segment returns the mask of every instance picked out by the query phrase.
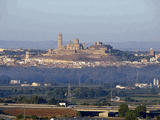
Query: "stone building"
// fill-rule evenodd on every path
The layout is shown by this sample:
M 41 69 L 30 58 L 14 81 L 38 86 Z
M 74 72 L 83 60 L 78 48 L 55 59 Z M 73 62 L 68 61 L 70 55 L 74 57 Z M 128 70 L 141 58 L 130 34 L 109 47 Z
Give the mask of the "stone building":
M 57 43 L 58 43 L 57 45 L 57 49 L 53 50 L 53 52 L 50 48 L 48 51 L 48 54 L 60 54 L 58 55 L 62 54 L 66 54 L 64 55 L 71 54 L 91 54 L 89 55 L 95 54 L 104 55 L 111 52 L 112 51 L 112 47 L 109 45 L 105 45 L 101 42 L 95 42 L 95 44 L 88 47 L 85 46 L 85 43 L 80 43 L 78 38 L 74 39 L 73 42 L 71 40 L 67 45 L 63 45 L 63 39 L 62 34 L 58 34 L 58 38 Z
M 58 44 L 57 46 L 59 50 L 60 49 L 62 48 L 62 42 L 63 38 L 62 34 L 58 34 L 58 43 L 57 41 Z
M 81 50 L 85 48 L 85 44 L 81 44 L 79 43 L 79 39 L 77 38 L 73 40 L 75 41 L 71 42 L 71 41 L 66 45 L 67 46 L 63 45 L 63 39 L 62 34 L 58 34 L 58 39 L 57 44 L 58 42 L 57 49 L 60 50 Z
M 149 55 L 151 56 L 155 56 L 155 52 L 152 47 L 151 49 L 150 47 L 150 51 Z

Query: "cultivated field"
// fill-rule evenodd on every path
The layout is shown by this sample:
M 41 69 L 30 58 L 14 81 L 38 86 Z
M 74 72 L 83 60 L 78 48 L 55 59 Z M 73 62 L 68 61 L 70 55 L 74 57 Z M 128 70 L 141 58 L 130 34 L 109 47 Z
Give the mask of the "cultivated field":
M 55 109 L 57 108 L 53 109 L 46 109 L 32 108 L 29 108 L 25 109 L 25 111 L 26 116 L 28 116 L 35 115 L 41 118 L 48 117 L 54 117 L 58 118 L 63 117 L 73 117 L 77 116 L 77 111 L 76 111 L 72 109 L 67 109 L 61 108 Z M 16 108 L 12 109 L 13 108 L 6 108 L 8 109 L 4 109 L 3 111 L 8 114 L 10 115 L 14 115 L 15 116 L 20 114 L 24 114 L 24 109 L 20 108 Z

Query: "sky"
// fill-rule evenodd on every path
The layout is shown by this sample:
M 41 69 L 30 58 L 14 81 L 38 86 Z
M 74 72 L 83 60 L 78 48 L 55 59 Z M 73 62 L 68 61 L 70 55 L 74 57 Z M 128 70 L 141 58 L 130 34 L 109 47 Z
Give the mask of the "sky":
M 84 42 L 100 41 L 107 42 L 116 42 L 139 41 L 160 41 L 160 17 L 159 13 L 160 9 L 160 0 L 0 0 L 0 40 L 39 41 L 57 40 L 57 33 L 63 33 L 64 41 L 68 41 L 77 38 Z

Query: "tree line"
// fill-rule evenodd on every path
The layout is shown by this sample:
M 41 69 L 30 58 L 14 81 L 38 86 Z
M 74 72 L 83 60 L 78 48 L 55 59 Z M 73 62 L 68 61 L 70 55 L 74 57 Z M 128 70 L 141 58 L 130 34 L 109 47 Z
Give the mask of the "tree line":
M 9 84 L 10 80 L 14 79 L 19 80 L 21 80 L 21 83 L 24 83 L 25 81 L 29 83 L 35 82 L 42 83 L 50 83 L 53 85 L 63 84 L 66 85 L 70 83 L 72 85 L 102 85 L 106 84 L 107 85 L 111 84 L 114 85 L 118 84 L 123 85 L 132 85 L 136 83 L 137 82 L 148 83 L 152 83 L 154 78 L 160 78 L 160 69 L 159 65 L 149 65 L 149 66 L 138 68 L 133 67 L 129 66 L 111 67 L 98 67 L 92 68 L 72 69 L 51 68 L 27 67 L 11 67 L 1 66 L 0 69 L 0 85 L 4 85 Z

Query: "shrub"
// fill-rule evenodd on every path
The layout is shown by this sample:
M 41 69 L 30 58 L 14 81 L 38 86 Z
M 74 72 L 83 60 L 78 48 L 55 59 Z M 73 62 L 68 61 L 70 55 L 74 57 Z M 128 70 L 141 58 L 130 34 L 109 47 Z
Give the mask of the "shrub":
M 24 118 L 23 114 L 20 114 L 16 116 L 17 119 L 20 120 L 18 119 L 23 119 Z
M 121 117 L 125 117 L 126 112 L 130 111 L 129 110 L 128 105 L 126 104 L 121 104 L 119 110 L 119 116 Z
M 125 120 L 137 120 L 136 114 L 135 111 L 131 110 L 127 111 L 129 112 L 126 112 L 125 116 Z

